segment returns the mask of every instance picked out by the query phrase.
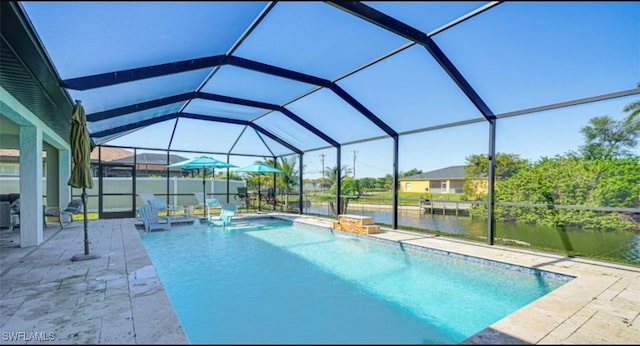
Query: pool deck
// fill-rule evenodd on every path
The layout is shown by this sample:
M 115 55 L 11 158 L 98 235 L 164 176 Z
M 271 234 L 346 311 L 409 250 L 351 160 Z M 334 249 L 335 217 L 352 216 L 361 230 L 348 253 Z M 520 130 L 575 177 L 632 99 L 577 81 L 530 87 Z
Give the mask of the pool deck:
M 84 235 L 82 222 L 77 222 L 63 229 L 55 225 L 45 228 L 43 243 L 37 247 L 19 248 L 19 231 L 0 230 L 0 344 L 189 344 L 188 339 L 175 313 L 140 239 L 140 230 L 135 219 L 89 221 L 90 252 L 100 258 L 81 261 L 71 261 L 72 256 L 84 254 Z M 381 233 L 367 236 L 420 246 L 573 276 L 573 280 L 467 339 L 464 344 L 640 344 L 640 267 L 565 256 L 494 245 L 489 245 L 439 236 L 383 228 Z M 254 215 L 241 214 L 241 218 L 275 216 L 330 228 L 332 219 L 274 213 Z

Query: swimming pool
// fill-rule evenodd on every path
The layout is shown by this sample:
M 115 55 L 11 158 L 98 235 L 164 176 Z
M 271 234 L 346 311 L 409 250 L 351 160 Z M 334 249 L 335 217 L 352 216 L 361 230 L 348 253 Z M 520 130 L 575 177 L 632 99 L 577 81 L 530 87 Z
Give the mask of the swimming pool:
M 400 344 L 451 344 L 460 342 L 520 308 L 566 283 L 571 277 L 508 265 L 488 265 L 477 259 L 445 255 L 414 246 L 399 246 L 395 242 L 372 241 L 368 238 L 276 219 L 261 219 L 250 223 L 236 222 L 226 230 L 207 226 L 174 227 L 172 231 L 145 233 L 141 236 L 144 245 L 191 343 L 249 344 L 282 343 Z

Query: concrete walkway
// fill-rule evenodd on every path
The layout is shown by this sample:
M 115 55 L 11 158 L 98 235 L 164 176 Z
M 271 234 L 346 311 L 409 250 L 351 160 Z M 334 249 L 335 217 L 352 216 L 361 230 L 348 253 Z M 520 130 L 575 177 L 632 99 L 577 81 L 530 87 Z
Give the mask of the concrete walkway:
M 62 230 L 57 225 L 45 229 L 45 242 L 37 247 L 19 248 L 19 231 L 0 231 L 0 344 L 189 344 L 188 340 L 145 250 L 133 219 L 90 221 L 89 226 L 90 252 L 101 256 L 96 259 L 73 262 L 70 258 L 84 253 L 83 226 L 80 221 Z M 369 236 L 405 244 L 422 246 L 575 276 L 573 280 L 464 341 L 463 344 L 640 344 L 640 267 L 556 255 L 500 246 L 492 246 L 449 238 L 404 231 L 383 230 L 381 234 Z M 273 214 L 285 218 L 316 225 L 331 227 L 330 219 Z

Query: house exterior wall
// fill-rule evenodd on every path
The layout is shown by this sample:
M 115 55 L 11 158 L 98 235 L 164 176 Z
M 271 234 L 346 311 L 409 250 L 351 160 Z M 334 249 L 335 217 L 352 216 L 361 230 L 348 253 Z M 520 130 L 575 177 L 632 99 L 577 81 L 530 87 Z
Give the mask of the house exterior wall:
M 463 193 L 466 180 L 464 179 L 436 179 L 432 180 L 400 180 L 400 192 L 410 192 L 433 193 Z M 488 190 L 488 185 L 486 180 L 473 181 L 474 186 L 479 193 L 486 193 Z
M 428 191 L 424 190 L 429 187 L 429 181 L 427 180 L 400 180 L 400 191 L 403 192 L 419 192 L 423 193 Z
M 450 180 L 449 183 L 449 193 L 461 193 L 465 192 L 463 190 L 465 182 L 465 180 Z

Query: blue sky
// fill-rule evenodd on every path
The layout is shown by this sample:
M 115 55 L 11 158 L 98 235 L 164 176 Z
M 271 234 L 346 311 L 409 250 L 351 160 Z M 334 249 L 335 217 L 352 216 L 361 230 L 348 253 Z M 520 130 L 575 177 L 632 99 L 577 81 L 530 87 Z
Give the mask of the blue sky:
M 640 82 L 640 2 L 506 2 L 432 38 L 495 114 L 632 89 Z M 117 2 L 24 2 L 24 6 L 62 79 L 225 53 L 265 4 L 255 2 L 155 3 Z M 409 42 L 321 2 L 279 3 L 233 54 L 331 80 Z M 390 126 L 401 132 L 483 117 L 423 47 L 415 45 L 336 83 Z M 202 91 L 282 105 L 341 143 L 385 134 L 329 90 L 324 89 L 288 104 L 295 96 L 313 89 L 311 85 L 224 65 Z M 497 151 L 515 153 L 531 160 L 575 150 L 583 142 L 578 130 L 594 116 L 609 115 L 620 120 L 623 106 L 639 98 L 635 96 L 500 120 L 497 127 Z M 481 123 L 400 137 L 400 171 L 416 168 L 427 171 L 463 163 L 467 155 L 488 152 L 488 125 Z M 207 69 L 86 91 L 70 91 L 72 98 L 83 100 L 87 114 L 195 89 L 211 70 Z M 190 150 L 227 151 L 271 156 L 254 131 L 245 130 L 240 141 L 234 144 L 243 127 L 180 119 L 171 148 Z M 371 6 L 403 21 L 427 33 L 472 9 L 482 6 L 484 2 L 371 2 Z M 391 139 L 343 146 L 342 164 L 351 166 L 356 149 L 356 176 L 377 176 L 393 173 Z M 275 111 L 255 122 L 303 150 L 327 144 Z M 160 123 L 116 140 L 108 144 L 166 148 L 174 123 Z M 194 100 L 184 111 L 248 120 L 266 112 L 262 110 Z M 335 149 L 306 153 L 307 178 L 321 175 L 321 154 L 325 154 L 325 166 L 335 166 Z M 90 125 L 92 132 L 117 126 L 122 118 Z M 170 105 L 161 110 L 132 115 L 139 120 L 174 111 Z M 255 158 L 233 156 L 231 162 L 239 166 L 253 162 Z M 276 155 L 289 150 L 267 138 Z

